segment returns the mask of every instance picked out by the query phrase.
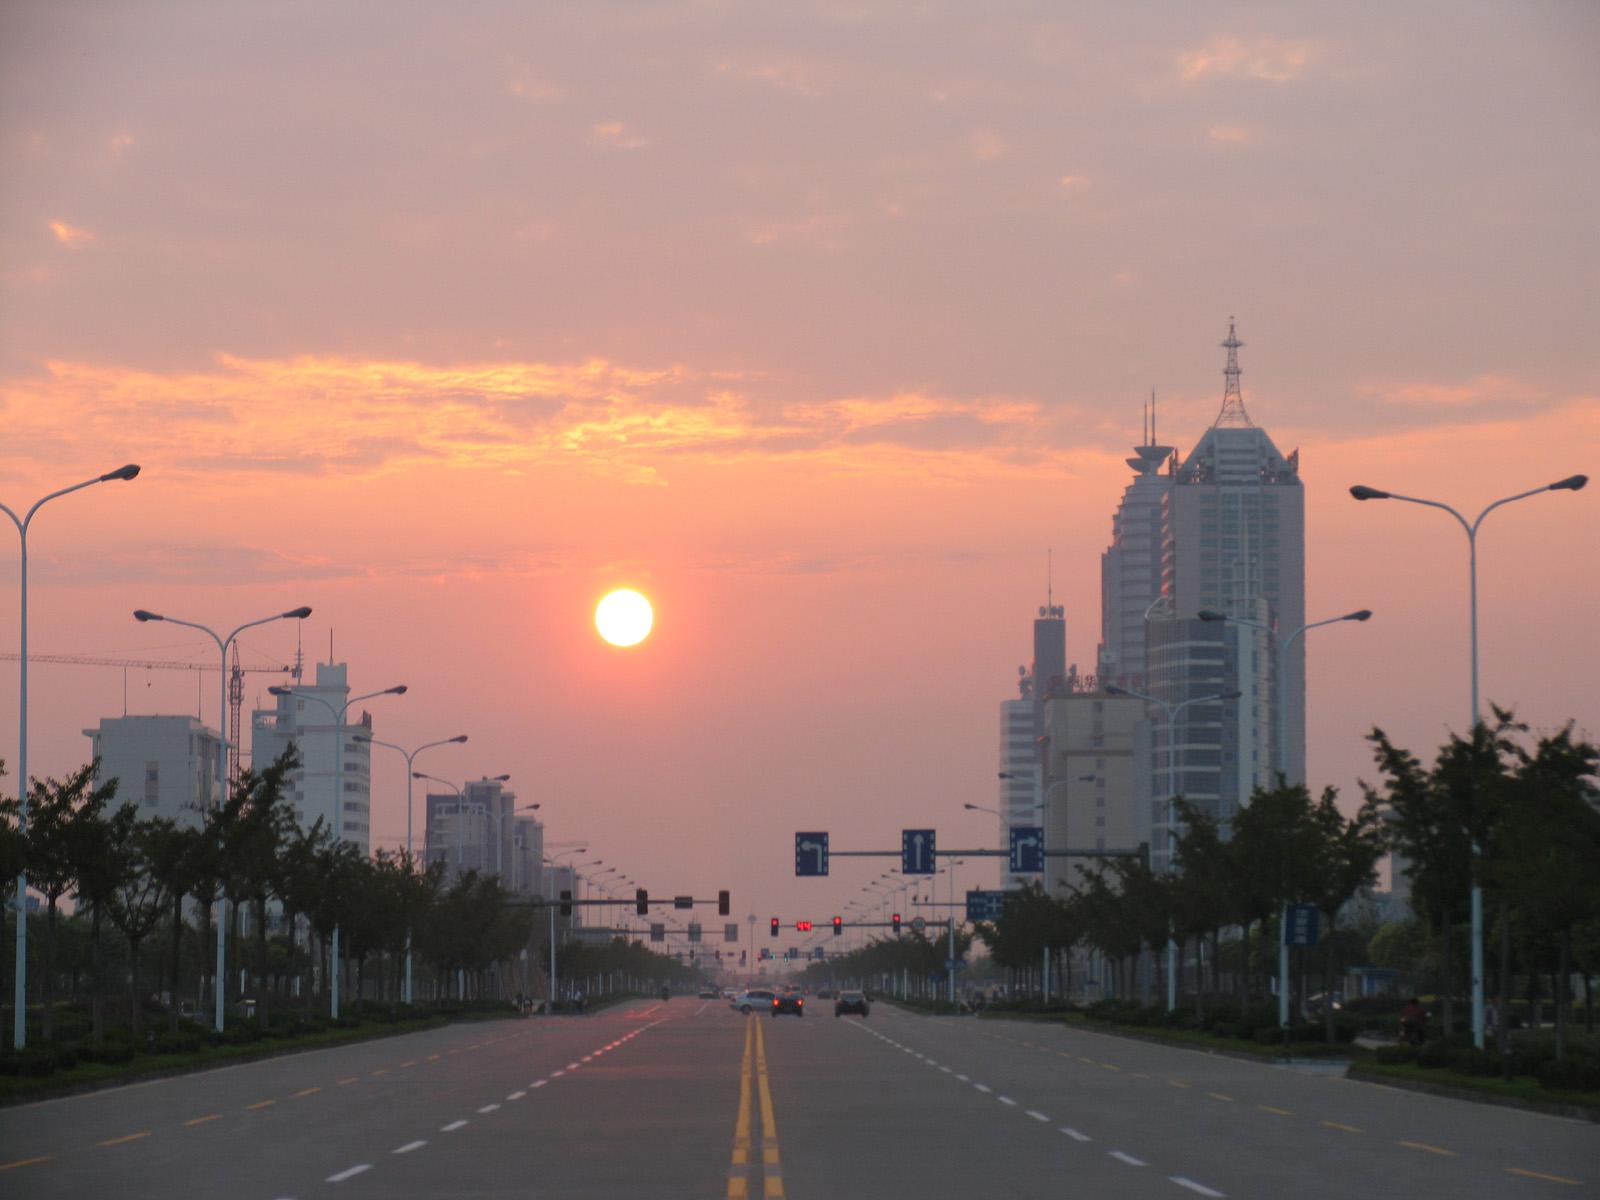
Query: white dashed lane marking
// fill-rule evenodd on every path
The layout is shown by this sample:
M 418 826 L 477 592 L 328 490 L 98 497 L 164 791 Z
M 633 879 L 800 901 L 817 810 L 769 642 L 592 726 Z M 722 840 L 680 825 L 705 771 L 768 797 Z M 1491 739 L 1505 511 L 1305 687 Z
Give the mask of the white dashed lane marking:
M 400 1155 L 410 1153 L 427 1145 L 426 1140 L 415 1140 L 392 1151 L 393 1154 Z
M 359 1164 L 343 1171 L 327 1177 L 326 1182 L 337 1183 L 344 1181 L 371 1169 L 371 1164 Z

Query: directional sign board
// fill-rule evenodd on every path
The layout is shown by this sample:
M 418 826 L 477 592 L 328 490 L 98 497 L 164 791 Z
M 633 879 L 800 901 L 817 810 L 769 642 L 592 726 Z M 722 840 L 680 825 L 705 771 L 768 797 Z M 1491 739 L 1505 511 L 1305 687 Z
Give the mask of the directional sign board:
M 820 946 L 814 948 L 812 952 L 812 958 L 816 960 L 820 960 L 824 959 L 825 955 L 824 949 Z
M 737 943 L 740 939 L 739 926 L 735 923 L 727 923 L 724 927 L 724 937 L 725 943 Z
M 702 939 L 702 925 L 695 923 L 688 924 L 688 941 L 692 943 L 699 943 Z
M 1009 831 L 1009 871 L 1013 874 L 1040 873 L 1044 871 L 1044 845 L 1043 828 L 1035 826 L 1012 826 Z
M 650 927 L 650 940 L 653 942 L 665 942 L 665 927 L 664 923 L 652 923 Z
M 926 921 L 922 916 L 913 917 L 911 924 L 913 930 L 918 933 L 923 932 L 926 926 Z
M 902 864 L 901 871 L 903 875 L 930 875 L 935 874 L 936 834 L 934 829 L 905 829 L 902 835 Z
M 995 921 L 1002 917 L 1008 892 L 1004 891 L 988 890 L 969 890 L 966 894 L 966 921 Z
M 828 853 L 828 833 L 824 831 L 810 832 L 797 832 L 795 836 L 795 873 L 797 877 L 827 876 L 829 872 Z
M 1318 944 L 1318 908 L 1314 905 L 1287 905 L 1287 921 L 1285 931 L 1285 944 L 1292 946 L 1314 946 Z

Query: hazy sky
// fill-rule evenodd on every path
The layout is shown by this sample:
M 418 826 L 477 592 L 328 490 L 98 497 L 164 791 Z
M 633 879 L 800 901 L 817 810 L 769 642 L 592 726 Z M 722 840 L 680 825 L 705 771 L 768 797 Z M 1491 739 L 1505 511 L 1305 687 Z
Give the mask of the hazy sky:
M 467 731 L 469 746 L 429 752 L 428 769 L 456 778 L 507 772 L 550 829 L 661 893 L 733 888 L 737 914 L 826 920 L 889 863 L 839 861 L 830 881 L 792 879 L 792 832 L 828 828 L 836 848 L 896 846 L 902 826 L 936 826 L 943 846 L 987 843 L 995 822 L 960 805 L 997 802 L 998 701 L 1012 696 L 1052 547 L 1072 661 L 1094 667 L 1100 560 L 1147 395 L 1158 392 L 1162 437 L 1187 450 L 1217 413 L 1227 319 L 1238 316 L 1248 412 L 1301 460 L 1307 495 L 1309 619 L 1370 606 L 1374 620 L 1309 636 L 1310 772 L 1355 801 L 1374 723 L 1425 755 L 1467 719 L 1466 541 L 1444 514 L 1349 499 L 1357 481 L 1469 508 L 1600 464 L 1600 9 L 1585 0 L 1347 4 L 1017 3 L 22 3 L 0 5 L 0 500 L 13 506 L 130 460 L 145 474 L 53 503 L 31 533 L 33 652 L 199 658 L 203 642 L 128 617 L 136 606 L 227 627 L 304 602 L 308 655 L 347 659 L 358 691 L 407 682 L 408 696 L 372 704 L 378 736 L 410 744 Z M 1544 728 L 1571 718 L 1600 735 L 1600 485 L 1497 511 L 1481 535 L 1483 693 Z M 32 770 L 60 774 L 88 754 L 83 729 L 122 709 L 120 672 L 43 664 L 32 673 Z M 589 617 L 603 590 L 626 582 L 657 602 L 656 634 L 632 652 L 601 645 Z M 216 713 L 216 693 L 177 671 L 131 675 L 129 711 Z M 374 772 L 377 840 L 402 839 L 404 772 L 396 755 Z M 15 768 L 15 663 L 0 661 L 0 754 Z M 16 545 L 0 551 L 0 631 L 16 649 Z M 250 662 L 291 658 L 295 631 L 274 626 L 247 638 Z M 992 882 L 994 865 L 968 864 L 956 886 Z

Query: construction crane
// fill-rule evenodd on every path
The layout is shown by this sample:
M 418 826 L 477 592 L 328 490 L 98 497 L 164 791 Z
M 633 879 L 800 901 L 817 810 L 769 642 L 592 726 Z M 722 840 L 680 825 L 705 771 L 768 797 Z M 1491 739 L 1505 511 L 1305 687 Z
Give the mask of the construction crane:
M 298 678 L 300 672 L 295 666 L 267 667 L 245 667 L 240 664 L 237 644 L 235 644 L 227 681 L 229 714 L 228 742 L 229 746 L 228 774 L 230 782 L 237 782 L 240 773 L 241 715 L 243 696 L 243 674 L 248 673 L 288 674 Z M 43 663 L 92 666 L 108 666 L 124 668 L 124 682 L 127 668 L 178 670 L 217 673 L 221 667 L 213 664 L 73 655 L 43 654 L 29 654 L 29 664 Z M 0 653 L 0 661 L 19 661 L 21 655 L 14 653 Z

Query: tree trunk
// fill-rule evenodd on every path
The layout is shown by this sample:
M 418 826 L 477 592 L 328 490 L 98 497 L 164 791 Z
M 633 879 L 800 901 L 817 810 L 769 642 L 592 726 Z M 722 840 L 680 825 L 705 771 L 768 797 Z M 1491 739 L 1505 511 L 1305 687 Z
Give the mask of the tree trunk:
M 259 1026 L 265 1030 L 269 1025 L 269 991 L 268 982 L 269 962 L 267 930 L 267 896 L 259 893 L 256 899 L 257 919 L 257 1017 Z
M 1501 905 L 1501 929 L 1497 996 L 1495 1005 L 1497 1021 L 1496 1036 L 1496 1049 L 1501 1059 L 1503 1077 L 1509 1080 L 1511 1076 L 1509 1055 L 1511 938 L 1512 910 L 1508 898 Z
M 1448 912 L 1443 915 L 1441 936 L 1442 956 L 1441 976 L 1442 988 L 1441 1031 L 1445 1037 L 1453 1033 L 1454 1002 L 1453 983 L 1453 940 L 1452 935 L 1454 923 Z
M 1336 911 L 1328 923 L 1325 942 L 1323 991 L 1324 1039 L 1330 1045 L 1336 1042 L 1336 1033 L 1333 1000 L 1334 989 L 1332 985 L 1335 954 Z
M 42 1039 L 47 1042 L 53 1038 L 53 999 L 54 949 L 57 914 L 57 896 L 53 895 L 48 898 L 47 917 L 45 933 L 41 995 L 43 1007 L 42 1016 Z
M 92 907 L 91 926 L 91 954 L 90 983 L 92 1026 L 92 1044 L 98 1048 L 103 1042 L 103 1007 L 101 991 L 101 906 L 97 903 Z
M 142 1041 L 142 1005 L 139 992 L 140 954 L 141 938 L 129 938 L 130 958 L 130 971 L 129 994 L 131 1009 L 131 1022 L 136 1041 Z
M 174 898 L 173 905 L 172 941 L 170 969 L 170 1002 L 168 1016 L 169 1031 L 176 1033 L 178 1024 L 180 978 L 181 972 L 181 940 L 183 928 L 182 910 L 184 897 L 181 893 Z
M 1562 929 L 1559 940 L 1558 965 L 1555 982 L 1555 1055 L 1558 1060 L 1564 1056 L 1566 1034 L 1566 1015 L 1570 990 L 1570 959 L 1571 933 L 1570 927 Z

